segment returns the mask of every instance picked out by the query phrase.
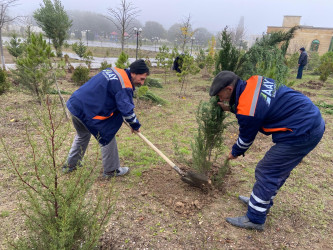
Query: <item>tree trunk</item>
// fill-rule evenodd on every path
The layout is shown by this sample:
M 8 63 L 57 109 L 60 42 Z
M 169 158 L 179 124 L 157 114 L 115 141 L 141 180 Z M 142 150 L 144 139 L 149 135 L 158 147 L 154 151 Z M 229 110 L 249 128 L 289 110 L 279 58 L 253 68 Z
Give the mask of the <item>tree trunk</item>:
M 124 31 L 122 34 L 121 41 L 121 51 L 124 51 L 125 37 Z
M 5 61 L 4 53 L 3 50 L 2 35 L 2 31 L 0 28 L 0 49 L 1 55 L 2 69 L 5 70 L 6 70 Z

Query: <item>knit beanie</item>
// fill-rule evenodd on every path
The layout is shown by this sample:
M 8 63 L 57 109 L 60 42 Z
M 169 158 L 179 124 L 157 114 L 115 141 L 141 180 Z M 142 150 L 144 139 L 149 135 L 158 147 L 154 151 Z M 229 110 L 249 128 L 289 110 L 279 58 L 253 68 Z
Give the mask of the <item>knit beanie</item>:
M 149 76 L 149 69 L 146 64 L 144 60 L 142 59 L 140 59 L 135 61 L 129 66 L 130 68 L 130 72 L 136 74 L 142 74 L 147 73 Z
M 230 71 L 220 71 L 222 72 L 218 73 L 214 79 L 209 92 L 210 96 L 215 96 L 224 88 L 230 85 L 234 82 L 238 81 L 239 77 L 237 75 Z

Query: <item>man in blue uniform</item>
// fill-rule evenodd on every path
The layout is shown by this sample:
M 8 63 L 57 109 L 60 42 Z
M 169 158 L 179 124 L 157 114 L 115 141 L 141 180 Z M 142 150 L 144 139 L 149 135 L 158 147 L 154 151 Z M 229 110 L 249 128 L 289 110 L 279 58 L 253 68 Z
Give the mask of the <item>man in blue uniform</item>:
M 76 135 L 68 156 L 67 162 L 63 169 L 64 172 L 70 172 L 76 169 L 80 164 L 90 140 L 91 134 L 97 139 L 101 147 L 103 167 L 104 171 L 103 175 L 107 177 L 118 176 L 124 175 L 129 171 L 129 167 L 121 167 L 120 165 L 116 140 L 115 135 L 120 128 L 124 120 L 130 124 L 132 131 L 138 131 L 141 125 L 138 120 L 134 112 L 133 93 L 135 86 L 143 85 L 146 78 L 149 74 L 149 69 L 143 60 L 137 60 L 130 65 L 129 69 L 109 68 L 102 71 L 96 75 L 74 92 L 68 101 L 67 106 L 72 115 L 73 124 L 76 130 Z
M 307 52 L 306 52 L 304 47 L 303 47 L 301 48 L 300 49 L 300 54 L 298 62 L 298 70 L 297 77 L 295 78 L 300 79 L 302 79 L 302 76 L 303 70 L 307 63 L 308 59 L 308 57 Z
M 250 229 L 263 230 L 267 214 L 270 208 L 273 204 L 273 199 L 292 171 L 311 150 L 314 149 L 321 139 L 325 129 L 325 124 L 318 108 L 312 103 L 310 99 L 302 94 L 283 85 L 277 83 L 272 79 L 256 75 L 245 81 L 242 80 L 232 72 L 228 71 L 222 71 L 215 78 L 210 89 L 210 96 L 218 96 L 220 101 L 218 103 L 223 110 L 233 112 L 236 116 L 239 126 L 239 135 L 237 140 L 229 154 L 228 159 L 232 160 L 245 153 L 247 149 L 251 146 L 258 132 L 271 136 L 275 145 L 270 148 L 256 166 L 255 175 L 256 180 L 250 197 L 239 196 L 239 200 L 248 205 L 248 210 L 245 216 L 231 218 L 226 218 L 226 221 L 235 226 Z

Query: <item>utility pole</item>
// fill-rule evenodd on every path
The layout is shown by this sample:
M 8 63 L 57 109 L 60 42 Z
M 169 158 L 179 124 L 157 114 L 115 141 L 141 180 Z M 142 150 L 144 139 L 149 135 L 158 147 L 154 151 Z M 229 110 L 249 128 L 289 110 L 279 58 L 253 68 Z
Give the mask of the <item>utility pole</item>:
M 142 30 L 141 28 L 137 29 L 138 28 L 134 27 L 134 31 L 136 36 L 136 61 L 138 58 L 138 49 L 139 39 L 139 35 L 142 31 Z

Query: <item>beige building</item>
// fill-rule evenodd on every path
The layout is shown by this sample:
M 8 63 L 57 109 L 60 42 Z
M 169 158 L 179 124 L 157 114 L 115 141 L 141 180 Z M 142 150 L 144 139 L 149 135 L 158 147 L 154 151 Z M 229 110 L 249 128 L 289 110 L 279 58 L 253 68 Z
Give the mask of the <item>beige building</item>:
M 287 31 L 291 28 L 295 26 L 299 26 L 299 29 L 295 31 L 294 37 L 290 42 L 288 49 L 288 53 L 293 53 L 298 51 L 302 46 L 308 51 L 317 51 L 321 55 L 329 51 L 333 51 L 333 28 L 326 28 L 320 27 L 306 26 L 300 25 L 301 16 L 284 16 L 282 27 L 272 26 L 267 26 L 267 33 L 282 31 Z

